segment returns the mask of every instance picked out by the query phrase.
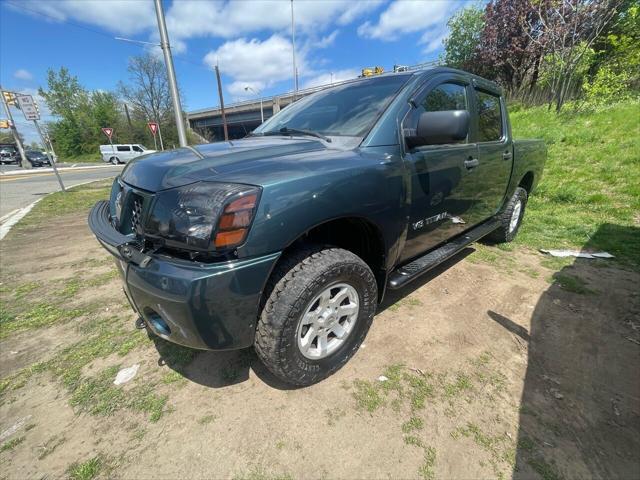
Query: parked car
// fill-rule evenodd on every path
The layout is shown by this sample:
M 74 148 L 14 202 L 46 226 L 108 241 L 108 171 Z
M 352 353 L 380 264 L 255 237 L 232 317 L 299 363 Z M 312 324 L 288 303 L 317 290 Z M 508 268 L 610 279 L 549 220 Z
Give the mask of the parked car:
M 449 67 L 360 78 L 305 97 L 273 116 L 245 139 L 168 151 L 140 158 L 128 164 L 113 184 L 110 200 L 96 203 L 89 216 L 89 226 L 99 241 L 117 260 L 127 296 L 146 327 L 164 339 L 197 349 L 238 349 L 254 345 L 259 357 L 278 378 L 295 385 L 310 385 L 340 369 L 359 348 L 387 289 L 399 289 L 483 236 L 493 242 L 509 242 L 517 235 L 529 197 L 542 175 L 547 147 L 539 140 L 513 140 L 503 92 L 495 83 Z
M 16 146 L 13 144 L 0 144 L 0 164 L 13 163 L 19 164 L 20 160 L 20 157 L 17 150 Z
M 44 152 L 35 150 L 25 150 L 25 155 L 30 164 L 34 167 L 41 167 L 45 165 L 52 166 L 48 156 Z
M 147 149 L 144 145 L 138 144 L 116 144 L 110 145 L 100 145 L 100 151 L 103 161 L 114 164 L 126 163 L 131 160 L 139 156 L 156 152 L 155 150 Z

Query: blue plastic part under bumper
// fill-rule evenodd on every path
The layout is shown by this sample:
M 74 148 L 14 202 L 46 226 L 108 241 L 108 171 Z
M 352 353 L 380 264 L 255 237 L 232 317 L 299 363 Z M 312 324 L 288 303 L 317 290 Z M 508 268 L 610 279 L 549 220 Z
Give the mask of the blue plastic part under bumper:
M 100 201 L 89 215 L 89 226 L 102 245 L 116 257 L 116 263 L 123 277 L 125 291 L 134 307 L 145 320 L 149 328 L 161 337 L 173 342 L 194 348 L 217 350 L 246 348 L 253 345 L 262 292 L 273 267 L 280 256 L 279 252 L 260 257 L 221 263 L 210 264 L 180 260 L 158 255 L 145 255 L 124 242 L 128 237 L 122 236 L 109 224 L 107 212 Z M 122 253 L 127 246 L 133 253 L 133 258 L 126 258 Z

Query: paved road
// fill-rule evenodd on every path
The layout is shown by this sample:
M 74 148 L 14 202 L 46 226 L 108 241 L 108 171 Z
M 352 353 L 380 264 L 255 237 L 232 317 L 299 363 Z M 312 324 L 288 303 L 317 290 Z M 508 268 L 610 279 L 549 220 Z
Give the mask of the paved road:
M 0 217 L 5 215 L 15 210 L 26 206 L 45 195 L 59 190 L 59 185 L 53 172 L 44 172 L 40 173 L 35 172 L 27 175 L 12 175 L 8 173 L 0 177 Z M 121 166 L 87 169 L 64 169 L 60 170 L 63 181 L 67 188 L 81 183 L 113 177 L 121 170 Z

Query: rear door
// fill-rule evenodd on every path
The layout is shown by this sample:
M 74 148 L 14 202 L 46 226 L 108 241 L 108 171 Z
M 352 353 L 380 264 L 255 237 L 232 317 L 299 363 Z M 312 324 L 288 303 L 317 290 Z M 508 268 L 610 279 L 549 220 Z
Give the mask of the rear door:
M 118 145 L 117 148 L 117 155 L 120 161 L 125 163 L 129 161 L 132 157 L 131 146 L 129 145 Z
M 476 179 L 473 195 L 476 201 L 472 217 L 473 221 L 477 223 L 486 219 L 497 213 L 503 203 L 512 170 L 513 160 L 513 148 L 511 136 L 508 127 L 504 97 L 499 93 L 488 88 L 484 89 L 476 86 L 473 90 L 474 106 L 475 112 L 473 116 L 475 124 L 474 133 L 474 139 L 478 147 L 478 156 L 479 166 L 476 173 Z
M 471 141 L 472 133 L 468 138 L 455 144 L 419 146 L 406 151 L 404 159 L 411 174 L 410 195 L 411 201 L 408 231 L 401 261 L 415 257 L 460 233 L 469 225 L 468 213 L 473 209 L 473 199 L 468 196 L 475 178 L 474 165 L 477 155 L 477 146 Z M 403 132 L 409 132 L 417 127 L 417 118 L 425 111 L 472 110 L 472 88 L 466 76 L 457 74 L 438 75 L 413 96 L 413 108 L 403 120 Z

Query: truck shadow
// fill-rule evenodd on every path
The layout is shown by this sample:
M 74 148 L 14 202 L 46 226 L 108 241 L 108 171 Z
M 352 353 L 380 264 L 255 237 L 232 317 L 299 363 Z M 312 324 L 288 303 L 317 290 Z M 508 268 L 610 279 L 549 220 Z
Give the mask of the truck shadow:
M 527 352 L 528 360 L 520 406 L 516 456 L 513 478 L 639 478 L 640 471 L 640 297 L 638 288 L 640 277 L 636 272 L 619 268 L 610 260 L 578 259 L 563 267 L 553 275 L 553 283 L 541 296 L 535 307 L 528 330 L 498 312 L 488 311 L 488 316 L 513 334 Z M 604 224 L 584 247 L 583 251 L 593 251 L 611 244 L 612 239 L 638 241 L 640 229 Z
M 159 354 L 158 365 L 166 366 L 177 372 L 185 378 L 200 385 L 212 388 L 223 388 L 248 381 L 251 370 L 262 381 L 271 387 L 282 390 L 290 390 L 300 388 L 286 384 L 273 375 L 260 361 L 253 348 L 230 351 L 198 351 L 166 341 L 147 330 L 147 335 L 153 342 Z M 383 303 L 379 305 L 377 315 L 389 307 L 425 284 L 465 258 L 475 250 L 467 248 L 437 267 L 431 270 L 415 281 L 399 290 L 388 290 Z

